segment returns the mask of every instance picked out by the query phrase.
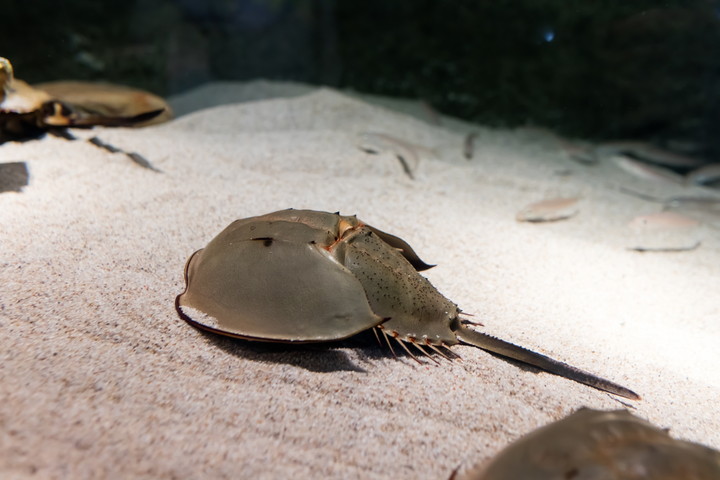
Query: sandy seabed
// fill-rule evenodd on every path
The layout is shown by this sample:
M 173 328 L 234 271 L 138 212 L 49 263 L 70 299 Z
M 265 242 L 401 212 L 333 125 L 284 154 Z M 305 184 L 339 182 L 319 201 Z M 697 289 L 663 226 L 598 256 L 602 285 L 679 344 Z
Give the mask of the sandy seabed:
M 176 111 L 187 114 L 167 124 L 143 129 L 98 129 L 74 133 L 83 139 L 92 136 L 148 159 L 161 173 L 139 167 L 122 154 L 107 152 L 86 142 L 51 138 L 0 146 L 0 163 L 25 162 L 31 177 L 21 192 L 0 193 L 0 477 L 5 478 L 447 478 L 454 468 L 483 461 L 526 432 L 563 417 L 582 406 L 605 410 L 632 406 L 634 413 L 684 438 L 720 449 L 720 291 L 718 218 L 706 217 L 694 233 L 701 246 L 691 251 L 642 253 L 628 249 L 634 240 L 626 224 L 636 216 L 660 211 L 659 205 L 620 193 L 619 186 L 654 195 L 714 194 L 704 190 L 634 178 L 611 162 L 587 166 L 571 161 L 554 137 L 537 130 L 496 130 L 435 116 L 418 104 L 355 96 L 303 86 L 255 82 L 207 86 L 175 100 Z M 185 259 L 234 220 L 290 207 L 354 214 L 371 225 L 405 238 L 425 261 L 438 266 L 424 273 L 434 285 L 493 334 L 626 385 L 642 395 L 642 401 L 628 402 L 577 383 L 464 346 L 453 347 L 463 361 L 418 364 L 404 354 L 396 358 L 370 334 L 329 345 L 291 346 L 253 343 L 202 333 L 182 321 L 174 311 L 174 297 L 182 291 Z M 579 197 L 578 214 L 563 222 L 519 223 L 514 217 L 526 204 L 552 197 Z M 367 133 L 404 140 L 403 155 L 412 156 L 414 179 L 409 178 L 390 147 L 367 153 Z M 467 133 L 477 131 L 471 160 L 462 155 Z

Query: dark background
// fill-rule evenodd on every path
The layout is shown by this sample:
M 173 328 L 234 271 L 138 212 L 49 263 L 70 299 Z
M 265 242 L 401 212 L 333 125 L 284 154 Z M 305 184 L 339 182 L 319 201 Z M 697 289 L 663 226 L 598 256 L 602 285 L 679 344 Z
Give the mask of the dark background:
M 363 92 L 422 99 L 443 113 L 496 126 L 545 125 L 565 134 L 593 139 L 647 139 L 692 153 L 716 157 L 720 152 L 720 138 L 717 127 L 720 116 L 720 0 L 631 1 L 503 0 L 452 1 L 408 0 L 142 0 L 112 1 L 90 0 L 0 0 L 0 55 L 12 60 L 17 76 L 32 83 L 57 79 L 99 79 L 138 86 L 167 96 L 213 80 L 277 79 L 350 88 Z

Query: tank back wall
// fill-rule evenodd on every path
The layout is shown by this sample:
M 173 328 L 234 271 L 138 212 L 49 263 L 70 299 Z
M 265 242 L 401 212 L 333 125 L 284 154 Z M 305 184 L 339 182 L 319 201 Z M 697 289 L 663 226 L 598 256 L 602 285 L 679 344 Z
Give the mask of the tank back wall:
M 264 79 L 286 80 L 358 90 L 362 92 L 421 99 L 442 113 L 497 126 L 541 125 L 565 134 L 599 140 L 626 138 L 648 140 L 693 155 L 717 157 L 720 141 L 711 128 L 720 118 L 718 56 L 707 54 L 720 48 L 719 2 L 715 0 L 604 2 L 569 5 L 561 0 L 480 1 L 446 2 L 427 0 L 369 0 L 361 3 L 330 0 L 150 0 L 125 2 L 82 0 L 60 3 L 49 0 L 3 3 L 4 26 L 0 33 L 0 53 L 11 60 L 19 77 L 30 82 L 66 79 L 106 80 L 172 95 L 211 81 Z

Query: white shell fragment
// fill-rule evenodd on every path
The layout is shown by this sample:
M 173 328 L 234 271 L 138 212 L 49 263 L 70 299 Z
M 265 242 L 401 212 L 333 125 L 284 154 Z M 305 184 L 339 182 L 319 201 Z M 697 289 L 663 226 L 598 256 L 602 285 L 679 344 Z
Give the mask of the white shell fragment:
M 577 205 L 579 198 L 551 198 L 527 205 L 516 216 L 517 221 L 524 222 L 542 222 L 555 221 L 567 219 L 577 214 L 578 210 Z
M 520 479 L 549 480 L 571 479 L 580 480 L 678 480 L 682 479 L 713 480 L 720 478 L 720 452 L 699 444 L 673 439 L 668 432 L 624 410 L 606 412 L 583 408 L 561 420 L 540 428 L 508 446 L 486 464 L 454 477 L 457 480 L 516 480 Z
M 640 251 L 679 251 L 696 249 L 700 244 L 700 237 L 699 233 L 700 222 L 682 214 L 670 211 L 665 211 L 636 217 L 628 223 L 631 237 L 629 249 Z

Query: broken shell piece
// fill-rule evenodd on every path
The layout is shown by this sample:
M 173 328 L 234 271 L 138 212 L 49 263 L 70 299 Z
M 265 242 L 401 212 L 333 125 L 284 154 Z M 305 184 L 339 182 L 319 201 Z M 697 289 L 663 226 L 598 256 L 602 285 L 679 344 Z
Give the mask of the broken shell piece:
M 662 429 L 624 410 L 610 411 L 598 411 L 586 408 L 581 409 L 561 420 L 540 428 L 508 446 L 486 464 L 454 477 L 458 480 L 511 480 L 520 479 L 551 480 L 558 479 L 667 480 L 686 479 L 709 480 L 720 478 L 720 452 L 699 444 L 673 439 L 666 429 Z
M 700 245 L 699 230 L 700 222 L 687 216 L 672 211 L 665 211 L 636 217 L 630 221 L 628 225 L 631 231 L 630 250 L 645 251 L 676 251 L 691 250 L 696 248 Z
M 577 204 L 579 198 L 551 198 L 527 205 L 516 216 L 516 221 L 537 222 L 543 222 L 563 220 L 571 217 L 578 213 Z

